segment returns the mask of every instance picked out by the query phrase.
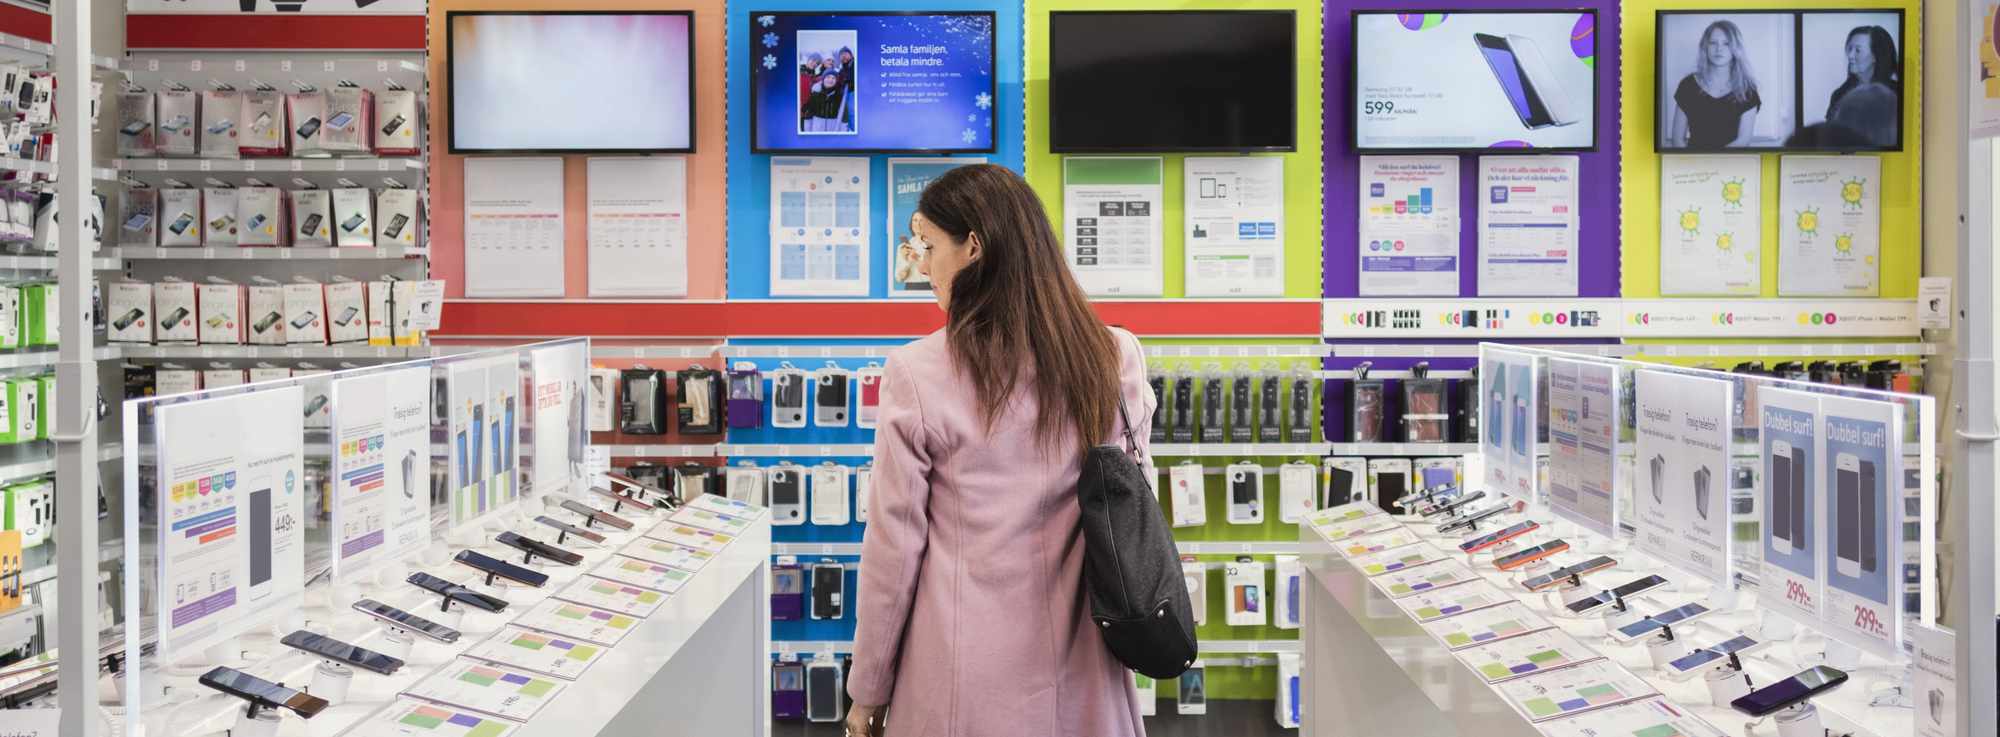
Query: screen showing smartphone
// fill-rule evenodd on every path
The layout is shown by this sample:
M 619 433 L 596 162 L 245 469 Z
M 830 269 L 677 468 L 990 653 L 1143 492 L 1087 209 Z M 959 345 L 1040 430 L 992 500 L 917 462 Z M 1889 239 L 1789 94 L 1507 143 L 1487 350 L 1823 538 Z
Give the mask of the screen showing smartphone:
M 352 606 L 356 610 L 372 616 L 390 626 L 424 636 L 440 643 L 449 644 L 456 642 L 461 634 L 458 630 L 433 622 L 400 609 L 371 599 L 364 598 L 355 602 Z
M 352 232 L 367 222 L 367 216 L 361 213 L 357 213 L 341 223 L 342 230 L 346 232 Z
M 1713 646 L 1697 650 L 1683 657 L 1670 661 L 1669 667 L 1679 673 L 1686 673 L 1725 660 L 1732 654 L 1746 651 L 1760 644 L 1756 639 L 1740 635 Z
M 304 630 L 297 630 L 281 638 L 281 644 L 340 663 L 383 675 L 391 675 L 405 664 L 403 660 L 347 643 L 337 639 Z
M 329 705 L 325 700 L 299 692 L 225 666 L 218 666 L 199 677 L 201 685 L 265 706 L 284 707 L 304 718 L 312 718 Z
M 538 572 L 470 550 L 462 550 L 453 558 L 454 562 L 464 565 L 486 574 L 532 587 L 541 587 L 547 583 L 548 575 Z
M 606 525 L 622 531 L 627 531 L 633 528 L 633 523 L 620 517 L 594 508 L 575 500 L 565 500 L 560 503 L 562 508 L 582 516 L 597 523 Z
M 1473 539 L 1461 543 L 1460 547 L 1463 552 L 1470 553 L 1476 553 L 1516 538 L 1539 528 L 1539 524 L 1531 519 L 1510 526 L 1501 530 L 1485 534 Z
M 1733 701 L 1730 705 L 1739 711 L 1755 717 L 1762 717 L 1792 706 L 1813 696 L 1833 689 L 1844 683 L 1848 677 L 1845 672 L 1827 666 L 1814 666 L 1784 680 L 1757 690 Z
M 272 522 L 271 489 L 253 490 L 249 495 L 248 536 L 250 555 L 249 584 L 253 590 L 269 582 L 272 577 Z
M 1612 589 L 1602 591 L 1591 597 L 1570 603 L 1566 606 L 1572 613 L 1583 614 L 1603 606 L 1615 603 L 1618 599 L 1628 599 L 1666 584 L 1666 579 L 1657 575 L 1650 575 L 1626 583 Z
M 1553 540 L 1495 559 L 1495 566 L 1502 571 L 1511 570 L 1565 551 L 1570 547 L 1564 540 Z
M 594 543 L 603 543 L 606 538 L 601 534 L 543 515 L 538 515 L 534 521 L 569 535 Z
M 1508 40 L 1494 35 L 1475 32 L 1474 39 L 1504 95 L 1523 126 L 1531 130 L 1555 124 L 1548 114 Z
M 1528 579 L 1521 584 L 1529 591 L 1540 591 L 1560 584 L 1574 577 L 1580 577 L 1615 566 L 1616 561 L 1608 556 L 1600 556 L 1580 563 L 1564 567 L 1555 571 Z

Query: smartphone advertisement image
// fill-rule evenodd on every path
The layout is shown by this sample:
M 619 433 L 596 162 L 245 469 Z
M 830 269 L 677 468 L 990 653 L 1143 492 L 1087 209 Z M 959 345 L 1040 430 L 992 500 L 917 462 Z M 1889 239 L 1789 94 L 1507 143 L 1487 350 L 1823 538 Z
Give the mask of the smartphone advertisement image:
M 1733 383 L 1726 381 L 1661 371 L 1636 370 L 1637 412 L 1636 457 L 1647 459 L 1649 493 L 1634 494 L 1634 521 L 1639 549 L 1712 582 L 1726 583 L 1732 571 L 1729 516 L 1721 509 L 1724 479 L 1717 477 L 1729 467 Z
M 1821 400 L 1821 426 L 1826 451 L 1819 462 L 1824 492 L 1826 542 L 1819 557 L 1825 570 L 1826 602 L 1821 612 L 1830 636 L 1888 658 L 1899 653 L 1902 597 L 1895 595 L 1893 584 L 1900 581 L 1902 510 L 1899 493 L 1892 497 L 1890 480 L 1899 478 L 1901 406 L 1889 403 L 1827 396 Z
M 1487 489 L 1533 503 L 1536 483 L 1535 439 L 1539 421 L 1537 407 L 1536 361 L 1532 355 L 1493 350 L 1483 351 L 1479 375 L 1482 396 L 1489 398 L 1491 418 L 1481 449 L 1487 471 Z
M 1597 14 L 1589 12 L 1485 12 L 1407 13 L 1357 10 L 1354 15 L 1354 110 L 1355 148 L 1365 151 L 1405 150 L 1440 151 L 1530 147 L 1544 151 L 1575 151 L 1596 149 Z
M 1815 552 L 1820 542 L 1819 520 L 1823 512 L 1820 471 L 1814 460 L 1820 457 L 1818 438 L 1820 397 L 1808 393 L 1767 387 L 1760 390 L 1763 479 L 1759 510 L 1763 520 L 1761 580 L 1775 583 L 1758 587 L 1759 604 L 1777 612 L 1788 613 L 1804 621 L 1817 621 L 1823 601 L 1822 581 Z

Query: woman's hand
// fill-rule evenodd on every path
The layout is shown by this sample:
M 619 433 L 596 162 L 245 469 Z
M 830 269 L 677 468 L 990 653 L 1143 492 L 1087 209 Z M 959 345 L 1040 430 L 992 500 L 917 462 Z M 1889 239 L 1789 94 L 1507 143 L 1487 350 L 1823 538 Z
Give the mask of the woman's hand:
M 878 737 L 882 735 L 884 706 L 873 706 L 851 705 L 844 723 L 845 737 Z

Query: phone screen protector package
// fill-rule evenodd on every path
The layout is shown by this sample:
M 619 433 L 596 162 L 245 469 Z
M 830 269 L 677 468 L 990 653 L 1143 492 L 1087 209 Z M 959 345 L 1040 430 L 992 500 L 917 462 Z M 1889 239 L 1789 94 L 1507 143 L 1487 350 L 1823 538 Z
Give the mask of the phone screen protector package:
M 22 339 L 25 346 L 54 346 L 58 342 L 61 312 L 58 308 L 58 284 L 34 283 L 21 287 L 23 328 Z
M 291 133 L 286 124 L 286 96 L 273 90 L 252 90 L 243 93 L 236 126 L 239 133 L 238 148 L 241 156 L 287 156 Z
M 233 159 L 240 158 L 238 121 L 243 110 L 242 94 L 235 90 L 208 89 L 200 92 L 199 155 L 203 158 L 220 158 Z
M 1317 485 L 1318 469 L 1309 463 L 1293 462 L 1281 466 L 1278 470 L 1279 490 L 1278 499 L 1278 516 L 1284 524 L 1295 524 L 1313 511 L 1318 500 Z
M 237 189 L 229 187 L 208 187 L 202 189 L 202 212 L 206 219 L 201 228 L 202 236 L 201 245 L 211 247 L 232 247 L 238 245 Z
M 1274 560 L 1274 588 L 1269 597 L 1274 604 L 1273 626 L 1280 629 L 1300 629 L 1302 619 L 1301 598 L 1303 594 L 1303 567 L 1297 555 L 1277 555 Z
M 1243 557 L 1224 566 L 1226 610 L 1226 623 L 1231 626 L 1264 626 L 1268 621 L 1268 607 L 1266 603 L 1265 578 L 1266 564 Z
M 369 336 L 369 328 L 363 283 L 336 281 L 325 284 L 326 313 L 330 343 L 338 344 L 365 341 Z
M 244 343 L 244 330 L 245 293 L 242 284 L 197 284 L 197 301 L 199 312 L 198 331 L 200 344 L 239 345 Z
M 151 92 L 127 91 L 119 94 L 118 137 L 117 151 L 121 157 L 152 157 L 158 154 L 155 99 Z
M 1171 490 L 1172 527 L 1194 527 L 1206 524 L 1205 495 L 1206 488 L 1204 468 L 1198 464 L 1189 463 L 1169 467 L 1169 486 Z
M 248 369 L 248 380 L 252 383 L 257 383 L 292 378 L 292 370 L 284 367 L 256 366 Z
M 195 370 L 161 367 L 155 375 L 156 396 L 167 396 L 200 390 L 200 372 Z
M 616 414 L 615 394 L 619 371 L 615 369 L 594 366 L 590 370 L 587 382 L 586 424 L 589 432 L 609 432 L 614 429 L 613 424 Z
M 198 152 L 197 127 L 197 108 L 199 99 L 197 93 L 191 90 L 162 90 L 156 94 L 156 143 L 160 156 L 195 156 Z
M 304 427 L 309 428 L 330 428 L 330 405 L 331 379 L 325 377 L 331 371 L 322 369 L 298 369 L 293 372 L 293 377 L 309 379 L 303 384 L 302 403 L 301 410 L 304 415 Z
M 210 390 L 243 385 L 248 383 L 248 373 L 242 369 L 229 368 L 201 369 L 201 379 L 204 390 Z
M 333 233 L 336 245 L 346 247 L 369 247 L 375 245 L 372 211 L 372 193 L 364 188 L 338 188 L 331 190 L 331 203 L 333 215 Z
M 1197 660 L 1178 677 L 1178 686 L 1176 690 L 1176 713 L 1180 715 L 1205 715 L 1207 690 L 1205 678 L 1206 666 L 1201 660 Z
M 247 287 L 248 307 L 246 314 L 248 325 L 248 342 L 253 345 L 286 345 L 288 323 L 285 319 L 285 286 L 274 284 L 254 284 Z
M 328 247 L 333 246 L 331 206 L 331 192 L 323 189 L 300 189 L 287 192 L 291 210 L 290 228 L 292 232 L 292 243 L 294 247 Z
M 288 136 L 292 156 L 302 157 L 325 153 L 322 143 L 324 123 L 327 112 L 327 97 L 322 91 L 289 93 L 285 95 L 285 104 L 290 122 Z
M 327 90 L 325 116 L 319 137 L 320 150 L 337 153 L 366 153 L 371 150 L 375 102 L 373 94 L 365 88 L 341 86 Z
M 324 284 L 316 283 L 287 283 L 282 286 L 282 302 L 285 342 L 294 345 L 324 345 L 328 342 Z
M 376 193 L 374 220 L 378 225 L 374 238 L 374 245 L 378 247 L 398 246 L 413 247 L 417 244 L 419 194 L 417 190 L 400 187 L 388 187 Z
M 23 289 L 14 285 L 0 285 L 0 349 L 15 349 L 22 346 L 23 333 L 22 328 L 24 320 Z
M 424 140 L 421 130 L 417 93 L 413 90 L 387 89 L 374 94 L 374 149 L 378 156 L 418 156 L 421 151 L 420 142 Z
M 110 318 L 107 328 L 107 339 L 112 342 L 148 344 L 153 343 L 155 314 L 153 307 L 153 285 L 145 282 L 113 281 L 106 288 L 107 313 Z
M 273 187 L 245 187 L 237 190 L 238 246 L 272 247 L 286 244 L 283 238 L 287 230 L 282 223 L 280 208 L 281 192 Z
M 122 201 L 122 211 L 117 232 L 117 243 L 122 246 L 151 247 L 159 245 L 158 233 L 160 221 L 158 191 L 149 187 L 132 187 L 127 189 Z
M 158 193 L 158 244 L 163 247 L 200 247 L 206 227 L 202 217 L 203 189 L 177 187 L 160 189 Z
M 155 327 L 156 341 L 161 344 L 174 343 L 194 343 L 198 339 L 196 305 L 197 291 L 195 283 L 182 281 L 168 281 L 154 283 L 153 294 L 154 311 L 159 315 Z
M 367 283 L 367 295 L 369 302 L 367 317 L 368 340 L 371 345 L 383 346 L 400 345 L 414 345 L 417 341 L 411 318 L 417 307 L 416 281 L 377 281 Z

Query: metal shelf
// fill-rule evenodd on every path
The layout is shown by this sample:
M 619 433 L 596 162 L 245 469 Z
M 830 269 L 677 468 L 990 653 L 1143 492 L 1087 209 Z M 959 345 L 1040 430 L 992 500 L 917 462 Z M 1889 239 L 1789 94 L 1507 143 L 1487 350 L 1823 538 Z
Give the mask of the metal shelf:
M 1755 345 L 1741 344 L 1629 344 L 1634 350 L 1634 357 L 1724 357 L 1767 356 L 1849 357 L 1911 355 L 1932 356 L 1937 354 L 1937 345 L 1933 343 L 1814 343 L 1808 344 L 1760 343 Z
M 793 456 L 841 457 L 872 456 L 874 445 L 867 444 L 821 445 L 805 444 L 723 444 L 715 447 L 721 456 L 736 457 L 782 457 Z
M 1241 542 L 1175 541 L 1176 548 L 1181 554 L 1202 555 L 1262 555 L 1299 554 L 1300 544 L 1295 541 L 1255 541 Z
M 1452 344 L 1442 345 L 1411 343 L 1407 344 L 1355 344 L 1333 343 L 1331 347 L 1333 356 L 1359 358 L 1478 358 L 1480 347 L 1476 344 Z M 1637 346 L 1618 344 L 1540 344 L 1520 343 L 1518 347 L 1538 348 L 1566 352 L 1584 356 L 1623 357 L 1636 353 Z
M 1475 443 L 1336 443 L 1332 445 L 1330 456 L 1397 456 L 1432 457 L 1459 456 L 1479 452 L 1479 445 Z
M 19 56 L 23 51 L 27 54 L 42 57 L 39 61 L 52 64 L 56 49 L 52 44 L 9 33 L 0 33 L 0 48 L 4 48 L 10 56 Z M 119 69 L 119 61 L 113 57 L 92 55 L 91 61 L 94 66 L 102 69 L 115 71 Z M 45 15 L 48 10 L 41 10 Z
M 382 260 L 429 257 L 429 249 L 424 247 L 279 247 L 165 247 L 121 246 L 112 250 L 121 258 L 127 260 Z
M 650 359 L 691 359 L 714 358 L 723 347 L 718 345 L 694 346 L 662 346 L 658 345 L 642 346 L 600 345 L 593 343 L 590 352 L 591 356 L 597 358 Z
M 0 269 L 25 270 L 52 270 L 58 268 L 58 256 L 54 255 L 39 256 L 35 255 L 0 255 Z M 117 258 L 91 258 L 91 270 L 101 271 L 123 270 L 123 262 Z
M 804 653 L 808 654 L 823 653 L 853 653 L 853 641 L 801 641 L 773 640 L 771 644 L 772 652 L 788 657 L 794 653 Z
M 0 352 L 0 370 L 52 366 L 57 362 L 58 352 L 55 348 Z M 121 351 L 115 346 L 100 346 L 92 352 L 92 359 L 99 361 L 117 359 Z
M 400 71 L 422 73 L 426 70 L 415 61 L 355 58 L 305 61 L 298 61 L 271 53 L 261 53 L 256 57 L 239 57 L 221 61 L 214 58 L 186 59 L 135 58 L 126 60 L 113 68 L 138 72 L 157 72 L 165 74 L 214 74 L 220 72 L 244 73 L 264 77 L 310 73 L 319 73 L 346 76 L 360 76 Z
M 19 172 L 43 175 L 52 177 L 57 175 L 57 164 L 53 162 L 26 159 L 11 157 L 0 157 L 0 170 Z M 118 172 L 112 169 L 100 168 L 92 168 L 92 178 L 100 180 L 117 180 Z
M 1368 377 L 1372 379 L 1407 379 L 1414 378 L 1412 370 L 1403 369 L 1375 369 L 1368 372 Z M 1431 369 L 1426 378 L 1439 379 L 1468 379 L 1474 375 L 1470 369 Z M 1341 370 L 1321 370 L 1313 372 L 1315 378 L 1323 380 L 1352 380 L 1355 376 L 1355 371 L 1351 369 Z
M 424 169 L 421 159 L 361 157 L 295 158 L 255 158 L 233 159 L 177 158 L 114 159 L 113 164 L 117 170 L 130 173 L 165 172 L 256 172 L 275 173 L 298 172 L 342 172 L 354 174 L 379 173 L 397 173 Z
M 1218 443 L 1208 444 L 1160 443 L 1150 446 L 1151 455 L 1158 457 L 1212 457 L 1235 456 L 1328 456 L 1329 443 Z
M 867 346 L 845 345 L 811 346 L 783 345 L 729 345 L 721 347 L 720 352 L 725 358 L 884 358 L 891 351 L 902 346 L 896 345 L 871 345 Z
M 772 543 L 773 556 L 787 555 L 792 556 L 860 556 L 862 543 L 856 542 L 845 542 L 841 543 Z
M 10 482 L 45 475 L 55 474 L 56 468 L 56 461 L 53 455 L 53 445 L 48 446 L 49 457 L 0 465 L 0 482 Z M 122 447 L 118 442 L 104 444 L 100 446 L 97 460 L 102 463 L 122 458 Z
M 720 455 L 717 451 L 722 447 L 718 444 L 699 445 L 695 444 L 684 444 L 680 445 L 612 445 L 600 446 L 608 449 L 611 457 L 662 457 L 699 458 L 716 457 Z
M 1148 357 L 1197 357 L 1238 358 L 1325 357 L 1331 354 L 1331 346 L 1320 344 L 1281 345 L 1145 345 L 1145 352 Z
M 177 345 L 155 346 L 134 345 L 122 347 L 119 352 L 126 359 L 258 359 L 262 358 L 289 359 L 327 358 L 336 359 L 402 359 L 412 357 L 413 352 L 423 349 L 397 346 L 354 345 L 305 345 L 283 346 L 219 345 Z
M 1301 643 L 1297 640 L 1201 640 L 1197 650 L 1202 653 L 1295 653 L 1302 652 Z

